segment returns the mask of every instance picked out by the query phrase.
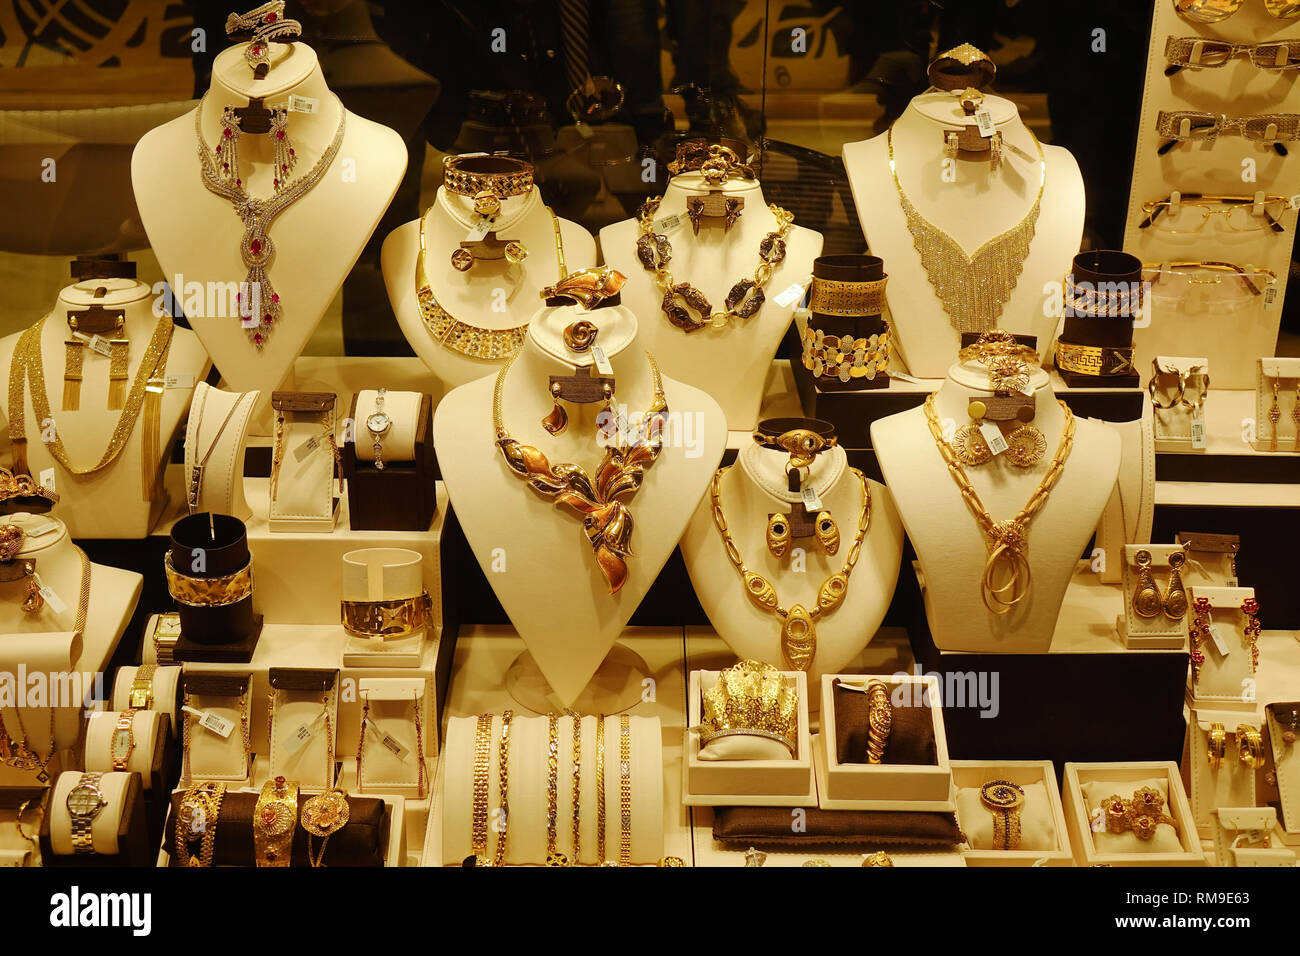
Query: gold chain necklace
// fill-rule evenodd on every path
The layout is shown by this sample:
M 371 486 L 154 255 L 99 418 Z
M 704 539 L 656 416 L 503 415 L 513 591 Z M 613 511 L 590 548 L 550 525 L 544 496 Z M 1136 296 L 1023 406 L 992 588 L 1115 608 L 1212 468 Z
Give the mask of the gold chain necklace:
M 242 134 L 233 106 L 226 106 L 222 115 L 222 139 L 213 152 L 207 145 L 202 134 L 202 117 L 206 96 L 195 111 L 195 130 L 202 182 L 209 191 L 231 203 L 245 227 L 240 247 L 241 258 L 248 270 L 245 281 L 250 301 L 245 301 L 243 290 L 239 295 L 240 315 L 251 322 L 244 330 L 252 343 L 260 350 L 281 314 L 282 306 L 266 272 L 275 255 L 275 248 L 268 232 L 277 216 L 313 188 L 323 177 L 338 151 L 344 135 L 346 111 L 336 95 L 335 100 L 339 113 L 339 123 L 332 141 L 309 171 L 286 186 L 279 178 L 288 169 L 275 169 L 275 193 L 268 199 L 250 197 L 243 183 L 235 145 Z
M 421 216 L 419 227 L 419 245 L 415 273 L 417 300 L 423 321 L 431 337 L 443 346 L 472 358 L 494 361 L 511 358 L 518 352 L 525 338 L 529 322 L 505 329 L 488 329 L 459 320 L 444 308 L 435 298 L 424 264 L 426 246 L 425 231 L 425 216 Z M 546 208 L 552 219 L 557 255 L 559 278 L 564 279 L 567 274 L 561 230 L 558 218 L 550 207 Z
M 981 595 L 987 609 L 994 614 L 1007 614 L 1028 595 L 1033 580 L 1027 556 L 1029 524 L 1046 502 L 1052 490 L 1059 480 L 1072 450 L 1075 422 L 1072 412 L 1063 401 L 1057 400 L 1065 416 L 1065 424 L 1060 442 L 1046 472 L 1024 507 L 1011 519 L 996 522 L 986 509 L 952 449 L 944 438 L 932 392 L 927 398 L 924 408 L 929 429 L 948 470 L 985 537 L 989 554 L 981 579 Z M 1007 579 L 997 586 L 999 568 Z
M 666 235 L 654 233 L 654 217 L 662 200 L 662 196 L 645 200 L 638 212 L 640 234 L 637 240 L 637 257 L 644 268 L 654 273 L 654 281 L 663 295 L 661 307 L 671 324 L 687 333 L 709 327 L 724 328 L 733 320 L 747 319 L 758 313 L 765 301 L 764 287 L 786 255 L 786 241 L 794 219 L 793 214 L 774 204 L 768 206 L 776 221 L 777 229 L 766 234 L 759 246 L 759 263 L 752 278 L 742 279 L 733 286 L 724 301 L 725 311 L 714 312 L 708 299 L 690 283 L 675 283 L 668 266 L 672 256 L 672 247 Z
M 510 469 L 543 496 L 554 500 L 556 506 L 567 505 L 583 518 L 584 531 L 612 595 L 624 585 L 627 573 L 626 563 L 633 526 L 632 514 L 621 498 L 634 495 L 643 482 L 645 468 L 654 463 L 662 448 L 662 431 L 668 412 L 660 371 L 652 355 L 646 353 L 652 377 L 654 397 L 642 424 L 637 427 L 638 439 L 629 443 L 612 391 L 607 398 L 608 422 L 601 430 L 607 435 L 612 428 L 616 431 L 614 439 L 606 444 L 603 458 L 592 476 L 581 466 L 565 462 L 551 466 L 541 450 L 513 439 L 503 421 L 503 394 L 505 379 L 516 357 L 511 357 L 498 374 L 494 389 L 493 419 L 497 445 Z
M 66 451 L 56 427 L 49 441 L 44 440 L 47 423 L 53 422 L 44 379 L 41 345 L 43 328 L 49 313 L 20 336 L 11 364 L 8 393 L 10 428 L 15 472 L 27 473 L 24 390 L 28 382 L 35 419 L 41 426 L 43 443 L 53 457 L 73 475 L 82 476 L 96 473 L 111 464 L 126 447 L 143 405 L 144 417 L 142 451 L 144 498 L 150 500 L 157 476 L 159 419 L 165 367 L 174 329 L 172 318 L 166 315 L 160 318 L 138 368 L 134 382 L 105 450 L 98 462 L 87 467 L 73 464 Z
M 863 473 L 854 467 L 848 470 L 858 479 L 862 493 L 862 505 L 855 535 L 842 569 L 825 580 L 819 588 L 816 605 L 810 610 L 799 604 L 792 604 L 788 609 L 781 606 L 775 589 L 766 578 L 746 566 L 729 531 L 721 503 L 721 480 L 728 468 L 720 468 L 713 477 L 710 490 L 713 520 L 722 538 L 727 556 L 741 578 L 746 594 L 752 603 L 761 610 L 772 614 L 782 621 L 781 648 L 784 661 L 792 670 L 809 671 L 816 653 L 816 622 L 823 616 L 836 610 L 845 600 L 850 575 L 857 561 L 871 521 L 871 496 L 869 484 Z
M 1029 130 L 1038 152 L 1040 174 L 1037 194 L 1029 211 L 1019 223 L 982 244 L 972 256 L 968 256 L 957 242 L 922 216 L 905 194 L 897 172 L 891 127 L 888 136 L 890 170 L 914 245 L 929 280 L 953 328 L 961 332 L 984 331 L 994 328 L 1017 283 L 1034 236 L 1045 184 L 1046 165 L 1041 145 Z

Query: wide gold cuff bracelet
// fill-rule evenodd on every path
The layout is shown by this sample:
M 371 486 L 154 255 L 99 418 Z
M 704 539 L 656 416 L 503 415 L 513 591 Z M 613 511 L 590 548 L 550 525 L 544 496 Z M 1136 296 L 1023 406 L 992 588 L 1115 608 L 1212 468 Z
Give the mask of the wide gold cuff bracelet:
M 1106 347 L 1075 345 L 1058 340 L 1055 345 L 1055 362 L 1058 369 L 1084 375 L 1109 376 L 1134 372 L 1133 362 L 1134 347 Z
M 815 314 L 850 317 L 878 315 L 884 311 L 887 276 L 871 281 L 846 281 L 826 279 L 814 276 L 811 285 L 809 309 Z
M 427 626 L 433 604 L 426 590 L 416 597 L 386 601 L 341 601 L 341 623 L 347 633 L 353 636 L 367 638 L 398 639 L 407 637 Z
M 226 576 L 205 578 L 186 576 L 175 569 L 172 560 L 172 553 L 169 549 L 164 558 L 164 569 L 170 594 L 177 603 L 193 607 L 219 607 L 234 604 L 252 595 L 254 584 L 251 559 L 242 569 Z

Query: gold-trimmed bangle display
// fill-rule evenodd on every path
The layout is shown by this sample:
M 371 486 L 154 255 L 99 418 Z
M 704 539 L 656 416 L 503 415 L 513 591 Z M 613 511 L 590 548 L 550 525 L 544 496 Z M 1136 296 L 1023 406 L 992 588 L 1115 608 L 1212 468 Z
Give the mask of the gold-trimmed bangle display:
M 885 309 L 885 290 L 888 278 L 887 274 L 880 279 L 867 281 L 847 281 L 813 277 L 811 282 L 809 307 L 812 312 L 824 315 L 851 317 L 880 315 Z
M 503 866 L 505 862 L 508 837 L 509 813 L 509 784 L 508 767 L 510 743 L 510 731 L 514 712 L 508 709 L 501 714 L 501 735 L 498 747 L 498 787 L 499 811 L 494 862 L 494 866 Z
M 632 806 L 631 771 L 631 736 L 630 717 L 622 713 L 619 718 L 620 822 L 620 839 L 619 866 L 631 866 Z
M 490 714 L 482 714 L 477 716 L 475 729 L 471 823 L 471 847 L 478 866 L 487 865 L 487 853 L 490 783 L 489 777 L 493 718 Z
M 282 776 L 278 776 L 263 785 L 254 809 L 253 822 L 255 861 L 256 867 L 289 867 L 291 863 L 291 852 L 294 832 L 298 816 L 298 785 Z
M 1134 371 L 1133 361 L 1135 351 L 1133 347 L 1088 346 L 1071 344 L 1057 339 L 1055 346 L 1055 363 L 1058 369 L 1084 375 L 1099 376 L 1109 376 L 1126 374 Z
M 802 362 L 805 368 L 819 378 L 834 378 L 846 383 L 854 379 L 874 380 L 877 374 L 885 373 L 889 365 L 892 348 L 890 327 L 886 324 L 885 331 L 867 337 L 833 336 L 811 326 L 810 313 L 799 311 L 795 318 L 802 349 Z
M 355 637 L 370 638 L 398 639 L 407 637 L 428 626 L 433 601 L 426 590 L 417 597 L 382 601 L 340 601 L 341 623 L 347 633 Z
M 254 581 L 251 558 L 245 566 L 232 574 L 219 577 L 204 578 L 187 576 L 175 569 L 172 562 L 172 551 L 168 550 L 164 558 L 164 569 L 170 594 L 177 603 L 193 607 L 217 607 L 231 605 L 252 595 L 254 591 Z

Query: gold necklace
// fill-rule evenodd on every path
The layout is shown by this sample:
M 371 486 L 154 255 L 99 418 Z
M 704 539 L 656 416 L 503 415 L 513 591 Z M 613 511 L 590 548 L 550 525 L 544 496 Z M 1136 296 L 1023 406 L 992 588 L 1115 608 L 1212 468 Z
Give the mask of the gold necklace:
M 339 113 L 339 123 L 333 139 L 310 170 L 286 186 L 280 178 L 288 168 L 275 170 L 274 193 L 270 198 L 252 197 L 243 186 L 236 144 L 242 134 L 233 106 L 225 106 L 221 117 L 222 137 L 214 151 L 207 146 L 202 133 L 202 118 L 206 96 L 195 111 L 195 131 L 202 181 L 207 190 L 229 201 L 245 226 L 239 249 L 247 270 L 244 286 L 249 292 L 249 302 L 239 297 L 240 315 L 252 323 L 244 328 L 251 342 L 260 350 L 281 314 L 282 305 L 266 271 L 275 257 L 275 246 L 268 233 L 277 216 L 312 189 L 323 177 L 339 149 L 344 135 L 346 111 L 336 95 L 335 100 Z
M 159 463 L 158 432 L 165 366 L 174 329 L 172 318 L 164 314 L 158 322 L 137 371 L 134 383 L 112 433 L 106 450 L 95 464 L 88 466 L 75 465 L 65 450 L 58 430 L 52 430 L 51 440 L 42 442 L 50 453 L 67 471 L 76 476 L 93 474 L 112 464 L 126 446 L 143 407 L 144 411 L 142 458 L 144 498 L 151 501 Z M 24 390 L 28 382 L 35 419 L 43 428 L 52 419 L 43 371 L 41 336 L 48 314 L 22 334 L 14 352 L 9 377 L 9 418 L 15 472 L 27 473 Z
M 637 257 L 644 268 L 654 273 L 654 281 L 662 294 L 661 309 L 674 326 L 688 333 L 708 327 L 723 329 L 733 320 L 747 319 L 758 313 L 765 301 L 764 287 L 786 255 L 786 240 L 793 223 L 794 215 L 772 203 L 768 208 L 776 220 L 777 229 L 766 234 L 759 246 L 759 263 L 752 278 L 741 279 L 731 288 L 724 302 L 725 311 L 714 312 L 708 299 L 690 283 L 676 283 L 667 267 L 672 257 L 672 248 L 667 236 L 654 233 L 654 218 L 663 197 L 645 200 L 638 212 L 640 234 L 637 240 Z
M 767 579 L 746 566 L 728 529 L 721 502 L 721 480 L 728 468 L 720 468 L 713 477 L 710 490 L 713 520 L 722 538 L 727 556 L 741 578 L 746 594 L 755 606 L 781 620 L 781 648 L 783 659 L 791 670 L 809 671 L 816 652 L 816 622 L 839 607 L 846 597 L 849 578 L 858 558 L 871 521 L 871 496 L 869 484 L 863 473 L 855 468 L 848 469 L 859 481 L 862 493 L 862 504 L 856 533 L 842 569 L 828 577 L 819 588 L 816 605 L 810 610 L 797 603 L 787 609 L 781 606 L 775 589 Z
M 921 215 L 905 194 L 897 172 L 891 127 L 888 136 L 890 170 L 914 245 L 929 280 L 953 328 L 961 332 L 985 331 L 994 327 L 1019 278 L 1033 238 L 1045 185 L 1046 164 L 1041 145 L 1029 130 L 1038 152 L 1040 174 L 1037 194 L 1029 211 L 1019 223 L 982 244 L 972 256 L 968 256 L 956 241 Z
M 621 498 L 633 496 L 642 484 L 645 468 L 654 463 L 662 448 L 662 432 L 668 413 L 661 375 L 653 356 L 646 353 L 652 377 L 654 396 L 643 423 L 637 427 L 638 440 L 628 443 L 626 430 L 618 415 L 616 400 L 611 390 L 607 399 L 609 423 L 601 429 L 607 436 L 611 427 L 617 431 L 613 441 L 609 441 L 594 476 L 577 464 L 563 463 L 551 466 L 541 450 L 513 439 L 503 421 L 503 385 L 516 357 L 511 357 L 498 374 L 494 390 L 493 418 L 497 444 L 509 468 L 542 496 L 553 499 L 557 507 L 565 504 L 582 517 L 584 530 L 612 595 L 624 585 L 627 573 L 626 563 L 633 526 L 632 514 Z
M 441 345 L 469 357 L 490 361 L 512 358 L 523 344 L 529 322 L 505 329 L 489 329 L 473 325 L 458 319 L 441 306 L 434 295 L 424 264 L 426 246 L 425 229 L 425 216 L 421 216 L 419 227 L 419 245 L 415 273 L 417 300 L 423 321 L 431 337 Z M 545 207 L 552 220 L 556 246 L 559 278 L 564 279 L 567 274 L 559 219 L 550 207 Z
M 985 537 L 989 554 L 981 579 L 981 595 L 987 609 L 994 614 L 1007 614 L 1028 595 L 1033 580 L 1027 556 L 1029 524 L 1045 503 L 1061 475 L 1072 450 L 1075 422 L 1072 412 L 1063 401 L 1057 400 L 1065 416 L 1065 424 L 1060 442 L 1047 470 L 1025 506 L 1011 519 L 994 521 L 964 471 L 952 448 L 944 439 L 932 392 L 926 399 L 924 409 L 928 425 L 940 454 Z M 996 584 L 999 568 L 1007 579 L 1000 585 Z

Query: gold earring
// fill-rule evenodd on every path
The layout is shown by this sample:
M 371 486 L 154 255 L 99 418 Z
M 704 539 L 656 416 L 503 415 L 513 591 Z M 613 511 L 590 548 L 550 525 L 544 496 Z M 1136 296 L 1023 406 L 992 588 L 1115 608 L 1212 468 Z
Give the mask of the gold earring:
M 1185 616 L 1188 606 L 1187 594 L 1181 578 L 1180 571 L 1185 562 L 1185 556 L 1182 551 L 1175 551 L 1168 556 L 1171 572 L 1169 583 L 1164 602 L 1164 615 L 1170 620 L 1176 621 L 1181 619 Z
M 1154 618 L 1160 613 L 1164 603 L 1160 589 L 1151 571 L 1152 555 L 1144 549 L 1138 551 L 1135 557 L 1139 578 L 1137 587 L 1132 600 L 1133 609 L 1141 618 Z
M 815 534 L 825 554 L 834 555 L 838 550 L 840 543 L 840 535 L 837 524 L 829 511 L 822 511 L 817 516 L 815 522 Z
M 1300 378 L 1296 382 L 1296 391 L 1290 416 L 1294 424 L 1294 431 L 1293 442 L 1296 451 L 1300 451 Z
M 1278 438 L 1278 424 L 1280 420 L 1280 408 L 1278 396 L 1279 384 L 1279 378 L 1274 378 L 1272 384 L 1272 404 L 1267 413 L 1271 428 L 1271 447 L 1276 450 Z
M 20 608 L 26 613 L 31 614 L 39 613 L 45 605 L 45 600 L 35 579 L 34 564 L 29 563 L 25 566 L 27 579 L 26 586 L 26 593 Z
M 1024 468 L 1030 467 L 1041 461 L 1047 449 L 1047 441 L 1041 430 L 1031 424 L 1024 424 L 1015 429 L 1007 438 L 1007 448 L 1004 454 L 1013 465 Z
M 551 392 L 553 399 L 553 409 L 542 420 L 542 424 L 546 431 L 553 436 L 558 436 L 567 428 L 568 422 L 567 412 L 560 403 L 561 384 L 555 381 L 551 386 Z
M 952 447 L 955 456 L 964 464 L 970 466 L 977 466 L 987 463 L 993 458 L 992 453 L 977 423 L 972 422 L 957 429 L 953 436 Z
M 784 557 L 789 548 L 791 537 L 790 523 L 787 515 L 779 513 L 769 514 L 769 519 L 766 534 L 766 541 L 767 547 L 772 556 L 779 559 Z

